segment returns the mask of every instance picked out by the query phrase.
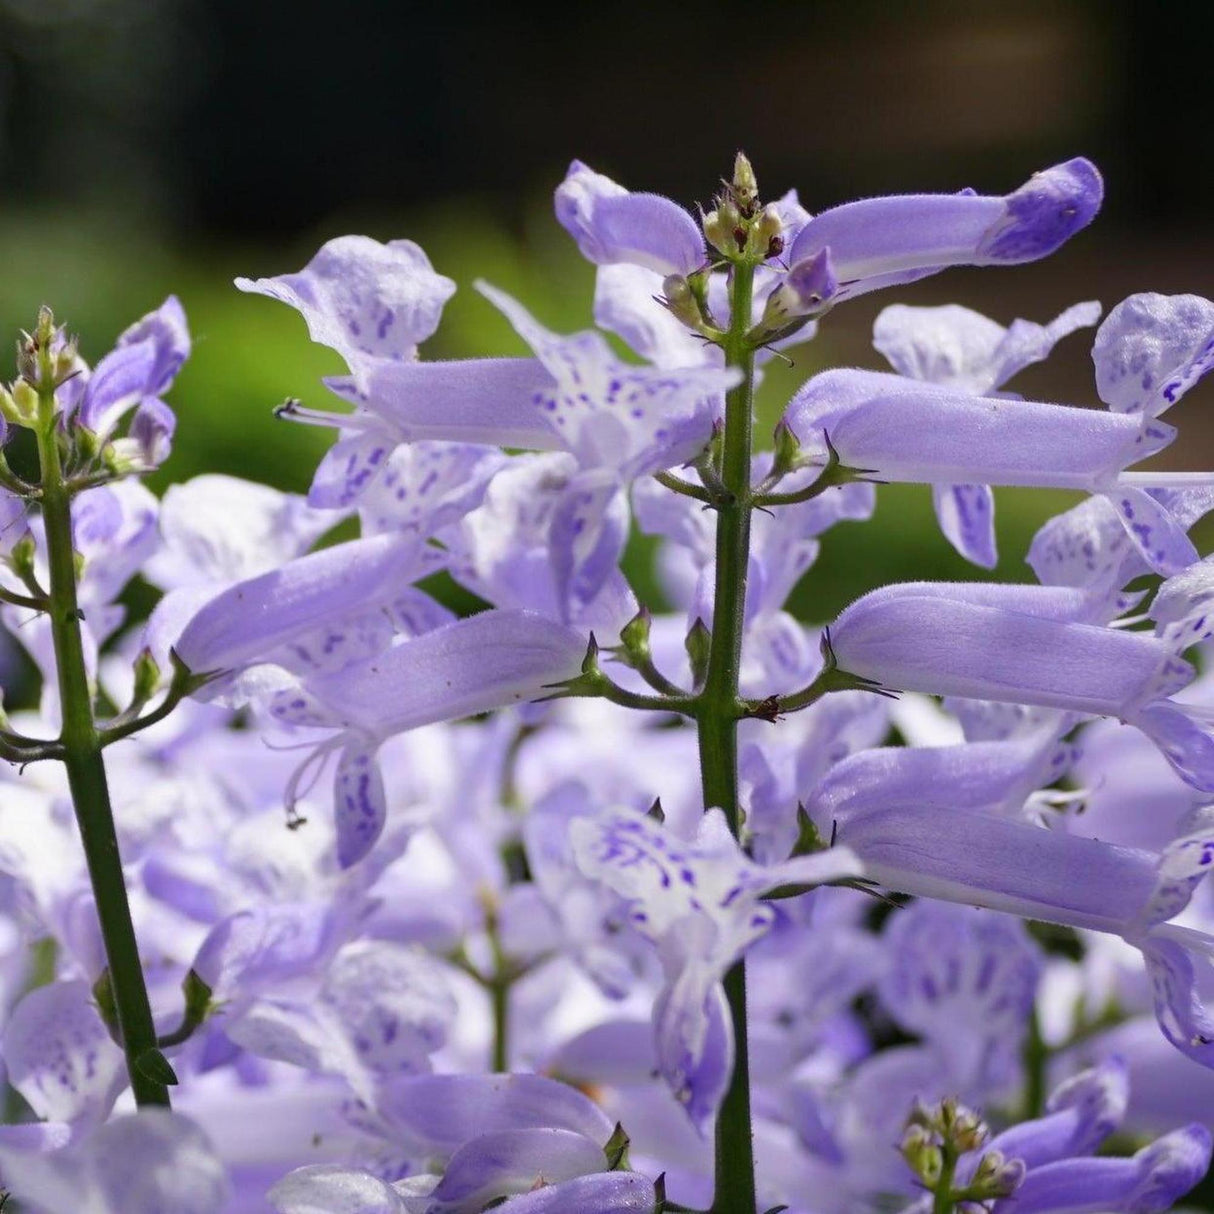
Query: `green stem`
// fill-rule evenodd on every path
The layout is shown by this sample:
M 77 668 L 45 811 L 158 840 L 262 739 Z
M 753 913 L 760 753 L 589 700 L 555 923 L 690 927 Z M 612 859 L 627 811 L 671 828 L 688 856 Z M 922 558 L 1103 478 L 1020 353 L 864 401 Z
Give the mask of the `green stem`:
M 138 1106 L 169 1105 L 168 1087 L 142 1073 L 138 1060 L 158 1045 L 136 941 L 92 701 L 80 629 L 69 487 L 65 484 L 58 442 L 53 386 L 41 389 L 38 444 L 42 478 L 42 506 L 50 573 L 50 612 L 63 725 L 60 741 L 103 938 L 119 1026 L 133 1092 Z M 43 383 L 48 383 L 50 366 L 44 367 Z
M 946 1148 L 940 1177 L 935 1189 L 931 1214 L 955 1214 L 956 1199 L 953 1190 L 953 1183 L 958 1159 L 954 1152 Z
M 716 564 L 711 648 L 704 686 L 697 703 L 698 742 L 705 807 L 721 807 L 736 839 L 741 834 L 742 815 L 738 797 L 737 754 L 737 723 L 744 710 L 738 691 L 746 593 L 751 511 L 750 479 L 755 352 L 745 337 L 751 311 L 754 268 L 747 265 L 734 265 L 731 289 L 731 327 L 723 343 L 727 365 L 741 369 L 742 381 L 727 394 L 720 477 L 729 495 L 717 503 Z M 733 1023 L 736 1053 L 734 1071 L 717 1120 L 713 1214 L 755 1214 L 756 1204 L 748 1054 L 745 966 L 741 960 L 727 973 L 724 985 Z

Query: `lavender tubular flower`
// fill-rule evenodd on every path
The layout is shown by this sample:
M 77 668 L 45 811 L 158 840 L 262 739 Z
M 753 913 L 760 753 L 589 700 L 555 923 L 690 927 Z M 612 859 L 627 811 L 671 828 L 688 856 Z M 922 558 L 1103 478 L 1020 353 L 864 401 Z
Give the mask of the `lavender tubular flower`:
M 277 569 L 237 584 L 220 593 L 197 612 L 183 630 L 174 648 L 182 662 L 195 673 L 229 672 L 271 658 L 277 649 L 328 623 L 386 605 L 410 583 L 435 568 L 434 554 L 425 550 L 414 536 L 393 534 L 346 543 L 299 558 Z
M 831 642 L 841 667 L 890 688 L 1049 707 L 1115 717 L 1137 726 L 1152 737 L 1181 777 L 1198 789 L 1214 790 L 1214 749 L 1204 711 L 1169 698 L 1192 680 L 1194 671 L 1165 640 L 1081 622 L 1082 614 L 1060 615 L 1056 588 L 914 583 L 883 588 L 859 599 L 843 612 L 831 631 Z
M 852 202 L 821 213 L 804 225 L 787 254 L 792 266 L 829 248 L 843 298 L 852 297 L 874 289 L 909 282 L 950 266 L 1016 264 L 1048 256 L 1093 219 L 1103 199 L 1103 183 L 1094 165 L 1081 157 L 1038 173 L 1016 191 L 1004 197 L 976 195 L 968 190 L 958 194 L 898 195 Z

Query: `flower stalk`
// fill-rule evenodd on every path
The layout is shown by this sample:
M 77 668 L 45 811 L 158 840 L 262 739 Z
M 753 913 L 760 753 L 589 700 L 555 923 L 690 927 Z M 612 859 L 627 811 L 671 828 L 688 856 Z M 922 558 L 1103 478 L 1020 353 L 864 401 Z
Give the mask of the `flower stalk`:
M 72 488 L 65 477 L 60 446 L 62 435 L 55 397 L 57 383 L 51 347 L 54 331 L 49 313 L 43 311 L 36 340 L 38 411 L 36 433 L 41 473 L 41 501 L 49 568 L 48 612 L 53 636 L 62 719 L 59 743 L 84 850 L 107 959 L 114 1011 L 133 1092 L 138 1106 L 170 1106 L 163 1055 L 159 1053 L 154 1023 L 135 936 L 97 726 L 81 634 L 71 510 Z
M 708 667 L 696 714 L 704 806 L 722 808 L 734 838 L 739 838 L 744 820 L 738 797 L 737 724 L 745 709 L 738 692 L 744 622 L 752 508 L 750 483 L 752 444 L 755 349 L 748 337 L 755 263 L 742 255 L 733 261 L 730 287 L 731 323 L 722 343 L 727 365 L 741 370 L 743 379 L 727 393 L 719 475 L 727 492 L 716 505 L 717 521 L 713 624 Z M 724 986 L 733 1024 L 736 1054 L 733 1074 L 716 1123 L 715 1184 L 712 1214 L 753 1214 L 756 1208 L 747 1033 L 746 973 L 744 960 L 739 960 L 726 974 Z

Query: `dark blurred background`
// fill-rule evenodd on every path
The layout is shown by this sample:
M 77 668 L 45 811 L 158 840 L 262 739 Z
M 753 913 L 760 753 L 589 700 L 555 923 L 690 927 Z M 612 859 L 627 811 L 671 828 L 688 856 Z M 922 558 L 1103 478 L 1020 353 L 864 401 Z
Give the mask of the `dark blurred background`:
M 318 375 L 339 367 L 335 354 L 311 345 L 294 312 L 230 288 L 232 274 L 273 274 L 300 267 L 323 240 L 346 231 L 415 238 L 461 287 L 427 356 L 519 352 L 513 333 L 468 285 L 481 275 L 516 293 L 555 328 L 589 323 L 593 274 L 551 217 L 550 193 L 575 155 L 630 187 L 706 203 L 739 146 L 748 150 L 769 197 L 795 185 L 811 212 L 873 192 L 1013 189 L 1035 170 L 1082 153 L 1105 172 L 1108 203 L 1096 224 L 1049 261 L 1010 269 L 952 271 L 902 291 L 863 299 L 828 316 L 818 340 L 768 377 L 761 403 L 768 426 L 799 379 L 825 363 L 881 364 L 869 345 L 873 315 L 888 302 L 964 302 L 1006 323 L 1019 315 L 1042 322 L 1081 298 L 1112 304 L 1136 289 L 1214 294 L 1209 147 L 1214 111 L 1208 62 L 1214 39 L 1214 5 L 1183 2 L 872 0 L 529 7 L 363 0 L 0 0 L 0 332 L 14 332 L 45 299 L 83 335 L 86 357 L 97 358 L 125 325 L 175 290 L 190 314 L 197 348 L 172 397 L 181 417 L 178 446 L 160 481 L 220 469 L 303 490 L 326 435 L 272 422 L 269 407 L 289 393 L 323 405 Z M 841 527 L 805 611 L 821 617 L 864 586 L 894 576 L 974 576 L 930 526 L 927 490 L 884 490 L 883 528 Z M 1012 386 L 1036 398 L 1093 404 L 1088 336 L 1076 335 Z M 1004 575 L 1026 578 L 1022 552 L 1038 522 L 1067 501 L 1064 495 L 1004 493 L 999 502 Z M 1207 383 L 1174 412 L 1184 436 L 1164 458 L 1165 467 L 1214 467 L 1213 389 Z

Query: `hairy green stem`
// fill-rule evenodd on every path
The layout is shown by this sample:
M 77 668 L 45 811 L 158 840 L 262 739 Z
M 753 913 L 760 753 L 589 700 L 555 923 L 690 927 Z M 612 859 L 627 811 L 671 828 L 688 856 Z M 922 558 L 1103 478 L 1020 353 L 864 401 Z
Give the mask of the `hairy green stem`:
M 749 265 L 735 265 L 731 275 L 731 327 L 723 343 L 727 364 L 742 371 L 742 381 L 727 394 L 720 477 L 729 495 L 717 504 L 716 563 L 711 647 L 704 685 L 697 704 L 698 741 L 705 807 L 721 807 L 735 837 L 741 836 L 742 816 L 738 798 L 737 753 L 737 723 L 744 710 L 738 691 L 748 568 L 751 506 L 750 481 L 754 379 L 754 351 L 745 335 L 751 312 L 754 269 Z M 745 964 L 741 960 L 726 974 L 725 989 L 733 1023 L 736 1052 L 734 1071 L 717 1120 L 713 1214 L 755 1214 L 756 1206 L 748 1054 Z
M 61 744 L 74 808 L 85 854 L 110 973 L 115 1009 L 133 1092 L 138 1106 L 170 1105 L 167 1086 L 145 1074 L 138 1063 L 142 1056 L 155 1056 L 157 1038 L 133 926 L 88 677 L 81 634 L 71 516 L 71 492 L 64 479 L 49 366 L 44 366 L 40 396 L 38 443 L 42 482 L 42 508 L 50 574 L 49 612 L 55 653 L 62 718 Z

